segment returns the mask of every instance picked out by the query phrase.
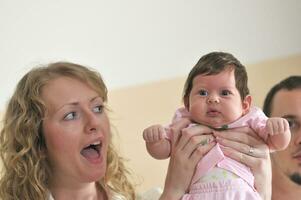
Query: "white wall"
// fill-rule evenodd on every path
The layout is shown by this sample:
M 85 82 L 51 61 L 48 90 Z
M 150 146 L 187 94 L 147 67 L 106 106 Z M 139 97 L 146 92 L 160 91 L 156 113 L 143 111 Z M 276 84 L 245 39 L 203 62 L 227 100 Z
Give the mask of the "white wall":
M 178 76 L 184 76 L 201 55 L 213 50 L 219 50 L 230 51 L 245 63 L 252 63 L 262 60 L 301 53 L 301 19 L 300 15 L 301 1 L 297 0 L 255 0 L 251 1 L 237 0 L 233 1 L 203 0 L 93 0 L 84 1 L 76 0 L 28 0 L 24 1 L 14 0 L 0 0 L 0 111 L 3 107 L 20 77 L 34 65 L 62 59 L 89 65 L 97 68 L 103 75 L 110 89 L 131 85 L 153 80 Z

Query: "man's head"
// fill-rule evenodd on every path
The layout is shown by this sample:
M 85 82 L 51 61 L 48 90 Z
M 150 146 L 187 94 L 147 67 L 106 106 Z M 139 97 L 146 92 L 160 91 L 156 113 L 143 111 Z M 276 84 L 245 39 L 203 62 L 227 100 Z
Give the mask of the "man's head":
M 292 136 L 289 146 L 285 150 L 277 152 L 271 154 L 273 169 L 273 174 L 278 176 L 282 174 L 290 178 L 295 184 L 301 185 L 301 76 L 290 76 L 277 84 L 269 91 L 264 102 L 263 110 L 268 117 L 282 117 L 287 119 L 289 123 Z

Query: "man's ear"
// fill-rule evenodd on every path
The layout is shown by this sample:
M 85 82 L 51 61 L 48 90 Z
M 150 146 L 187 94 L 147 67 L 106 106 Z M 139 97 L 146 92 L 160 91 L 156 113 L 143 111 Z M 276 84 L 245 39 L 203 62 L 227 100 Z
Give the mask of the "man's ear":
M 252 103 L 252 97 L 249 95 L 247 95 L 243 101 L 242 103 L 243 113 L 244 114 L 248 113 Z

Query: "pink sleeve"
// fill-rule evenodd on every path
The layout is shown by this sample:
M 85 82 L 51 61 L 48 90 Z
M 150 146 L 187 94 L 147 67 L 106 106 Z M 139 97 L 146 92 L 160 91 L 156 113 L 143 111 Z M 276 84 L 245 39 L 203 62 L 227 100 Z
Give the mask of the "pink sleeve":
M 171 137 L 170 129 L 170 125 L 175 122 L 176 122 L 182 118 L 185 117 L 189 117 L 189 111 L 184 107 L 180 107 L 182 108 L 178 108 L 175 113 L 172 119 L 172 120 L 171 124 L 167 125 L 163 128 L 165 128 L 165 132 L 166 132 L 165 138 L 170 139 Z
M 184 107 L 180 107 L 182 108 L 177 109 L 172 119 L 172 123 L 177 121 L 184 117 L 189 117 L 189 111 Z
M 254 108 L 254 109 L 251 114 L 252 115 L 250 120 L 249 121 L 249 126 L 262 138 L 266 141 L 268 137 L 268 135 L 266 131 L 266 124 L 268 117 L 264 114 L 262 110 L 258 108 Z
M 262 110 L 256 107 L 251 107 L 250 111 L 239 119 L 232 123 L 227 126 L 230 128 L 234 128 L 239 127 L 248 126 L 254 130 L 258 135 L 266 141 L 268 136 L 265 129 L 267 120 L 268 119 L 265 115 Z

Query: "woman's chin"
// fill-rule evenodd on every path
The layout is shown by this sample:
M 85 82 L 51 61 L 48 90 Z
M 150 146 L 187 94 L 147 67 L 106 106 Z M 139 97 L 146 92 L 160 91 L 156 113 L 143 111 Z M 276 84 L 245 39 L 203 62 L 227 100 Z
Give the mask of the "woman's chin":
M 85 180 L 85 182 L 96 182 L 104 178 L 105 174 L 104 172 L 100 172 L 98 173 L 94 173 L 89 175 L 84 178 Z
M 106 165 L 102 165 L 102 166 L 97 167 L 99 168 L 90 169 L 86 171 L 84 176 L 83 178 L 88 182 L 93 182 L 98 181 L 104 178 L 106 171 Z

